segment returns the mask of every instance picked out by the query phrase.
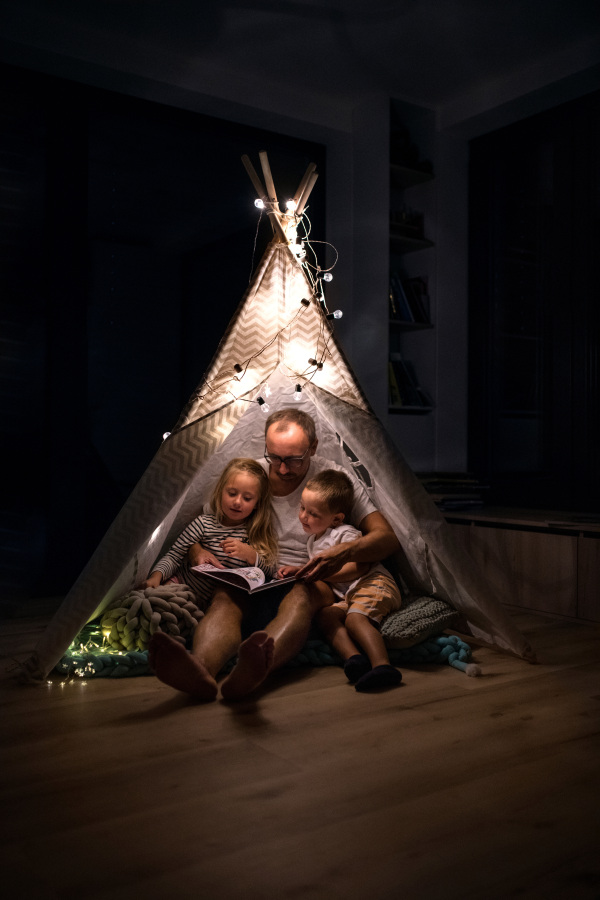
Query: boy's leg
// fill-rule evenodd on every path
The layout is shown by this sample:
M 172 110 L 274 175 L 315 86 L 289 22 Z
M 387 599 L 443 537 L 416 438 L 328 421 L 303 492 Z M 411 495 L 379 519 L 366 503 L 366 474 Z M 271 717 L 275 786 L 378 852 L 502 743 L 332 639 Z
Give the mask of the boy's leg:
M 324 638 L 344 661 L 355 655 L 360 653 L 359 649 L 352 640 L 345 626 L 346 612 L 339 606 L 334 604 L 320 610 L 316 618 L 316 623 Z
M 358 679 L 355 684 L 355 689 L 360 692 L 366 692 L 380 688 L 398 686 L 403 678 L 400 671 L 390 664 L 389 657 L 383 638 L 376 624 L 363 614 L 349 612 L 346 621 L 346 626 L 350 634 L 368 655 L 372 668 Z
M 371 669 L 371 665 L 368 659 L 360 650 L 353 641 L 345 626 L 346 612 L 341 606 L 336 604 L 324 608 L 317 614 L 316 623 L 322 632 L 325 639 L 344 662 L 344 671 L 349 681 L 353 684 L 364 674 Z
M 390 664 L 388 652 L 382 635 L 377 626 L 365 614 L 350 611 L 346 618 L 346 628 L 350 636 L 355 642 L 368 656 L 372 667 Z

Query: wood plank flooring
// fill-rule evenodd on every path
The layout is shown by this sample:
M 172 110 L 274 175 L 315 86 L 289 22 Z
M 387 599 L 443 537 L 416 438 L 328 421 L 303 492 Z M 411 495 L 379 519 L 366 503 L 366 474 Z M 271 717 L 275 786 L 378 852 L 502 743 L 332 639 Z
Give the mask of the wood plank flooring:
M 129 900 L 136 897 L 222 900 L 276 898 L 367 900 L 440 900 L 492 898 L 600 898 L 600 629 L 518 613 L 517 623 L 537 649 L 541 663 L 534 666 L 471 643 L 484 675 L 473 679 L 448 666 L 405 667 L 402 688 L 373 695 L 357 694 L 338 668 L 311 668 L 279 672 L 270 691 L 236 705 L 192 703 L 151 677 L 28 686 L 17 685 L 6 675 L 1 679 L 2 741 L 0 776 L 2 885 L 10 900 Z M 44 621 L 19 619 L 0 623 L 0 651 L 6 672 L 11 658 L 23 658 Z

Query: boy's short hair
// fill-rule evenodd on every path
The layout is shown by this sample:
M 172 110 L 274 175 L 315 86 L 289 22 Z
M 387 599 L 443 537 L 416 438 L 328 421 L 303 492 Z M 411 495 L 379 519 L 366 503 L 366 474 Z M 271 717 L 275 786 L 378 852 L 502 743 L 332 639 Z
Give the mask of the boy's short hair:
M 343 513 L 345 521 L 349 520 L 354 501 L 354 490 L 350 478 L 343 472 L 332 469 L 327 469 L 317 473 L 307 481 L 305 488 L 319 494 L 331 513 Z

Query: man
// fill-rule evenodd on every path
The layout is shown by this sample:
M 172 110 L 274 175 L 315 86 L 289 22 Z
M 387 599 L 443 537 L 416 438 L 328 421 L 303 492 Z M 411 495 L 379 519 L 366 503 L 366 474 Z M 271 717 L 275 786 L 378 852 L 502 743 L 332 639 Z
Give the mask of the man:
M 313 618 L 321 608 L 333 603 L 333 594 L 328 584 L 321 580 L 337 571 L 347 562 L 376 562 L 388 556 L 398 548 L 398 541 L 383 515 L 373 506 L 362 486 L 355 479 L 355 503 L 351 518 L 363 535 L 355 541 L 336 545 L 307 561 L 306 538 L 298 518 L 300 496 L 308 475 L 325 468 L 340 468 L 334 463 L 315 456 L 318 443 L 313 419 L 301 410 L 292 408 L 276 411 L 266 422 L 264 466 L 268 473 L 273 496 L 274 520 L 280 546 L 279 564 L 302 565 L 292 589 L 286 584 L 267 592 L 279 604 L 269 622 L 242 641 L 242 622 L 255 600 L 242 592 L 227 588 L 218 588 L 205 615 L 195 630 L 191 654 L 161 631 L 156 633 L 150 645 L 150 662 L 158 678 L 173 687 L 191 694 L 203 701 L 215 700 L 218 692 L 216 677 L 227 661 L 237 654 L 238 662 L 221 686 L 221 693 L 224 700 L 237 700 L 255 690 L 273 669 L 277 669 L 297 654 L 305 644 Z M 190 561 L 193 565 L 201 547 L 190 547 Z

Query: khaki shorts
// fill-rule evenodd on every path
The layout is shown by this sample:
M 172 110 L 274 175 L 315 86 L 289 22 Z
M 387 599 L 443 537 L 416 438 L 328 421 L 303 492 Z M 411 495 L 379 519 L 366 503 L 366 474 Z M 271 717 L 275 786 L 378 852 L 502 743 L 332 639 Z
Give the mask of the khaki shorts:
M 385 616 L 401 608 L 402 600 L 397 584 L 391 576 L 381 573 L 375 573 L 362 577 L 355 588 L 348 592 L 345 599 L 338 601 L 333 604 L 347 613 L 351 612 L 363 614 L 379 626 Z

